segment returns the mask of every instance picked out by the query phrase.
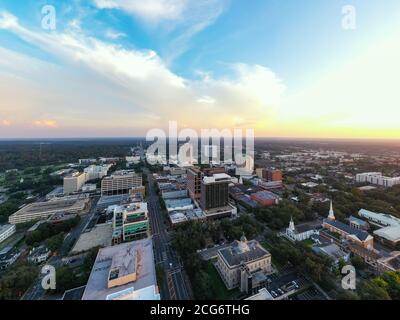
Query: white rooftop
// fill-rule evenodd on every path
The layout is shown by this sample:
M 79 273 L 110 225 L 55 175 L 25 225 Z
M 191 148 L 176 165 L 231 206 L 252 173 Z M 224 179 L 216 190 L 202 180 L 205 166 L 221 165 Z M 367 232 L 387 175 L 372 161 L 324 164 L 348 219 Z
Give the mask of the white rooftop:
M 82 300 L 100 300 L 115 299 L 115 297 L 122 295 L 128 291 L 135 294 L 131 297 L 150 300 L 160 300 L 158 292 L 154 261 L 152 239 L 148 238 L 140 240 L 100 249 L 93 267 L 83 295 Z M 108 288 L 108 284 L 110 269 L 118 266 L 122 275 L 125 269 L 130 269 L 135 260 L 136 261 L 135 268 L 136 276 L 136 280 L 119 286 Z M 155 288 L 153 296 L 136 293 L 149 287 Z

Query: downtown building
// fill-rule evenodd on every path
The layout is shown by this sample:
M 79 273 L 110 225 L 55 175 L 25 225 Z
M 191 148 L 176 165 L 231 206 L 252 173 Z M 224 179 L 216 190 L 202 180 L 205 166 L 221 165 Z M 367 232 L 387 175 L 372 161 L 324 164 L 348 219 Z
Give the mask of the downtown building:
M 112 244 L 119 244 L 122 242 L 126 242 L 130 241 L 137 240 L 149 237 L 149 223 L 148 214 L 147 203 L 143 202 L 136 202 L 115 207 L 113 211 L 113 231 Z
M 79 172 L 76 172 L 72 174 L 63 178 L 63 191 L 65 195 L 68 195 L 72 193 L 75 193 L 82 189 L 83 185 L 86 183 L 87 179 L 87 175 L 84 171 L 83 173 Z
M 229 186 L 231 182 L 231 177 L 224 173 L 220 174 L 214 174 L 210 177 L 203 177 L 201 184 L 201 188 L 200 205 L 203 210 L 208 218 L 215 219 L 223 218 L 232 216 L 237 214 L 237 209 L 229 203 Z
M 215 266 L 225 285 L 228 290 L 239 288 L 242 293 L 251 294 L 258 291 L 259 288 L 265 287 L 267 280 L 267 275 L 273 272 L 272 271 L 271 254 L 259 244 L 259 242 L 255 240 L 248 241 L 244 235 L 243 235 L 239 241 L 235 241 L 228 247 L 218 250 Z
M 125 194 L 129 194 L 131 189 L 134 188 L 142 187 L 142 175 L 138 174 L 133 171 L 121 170 L 116 172 L 110 176 L 103 178 L 101 185 L 101 195 L 104 196 L 118 195 Z

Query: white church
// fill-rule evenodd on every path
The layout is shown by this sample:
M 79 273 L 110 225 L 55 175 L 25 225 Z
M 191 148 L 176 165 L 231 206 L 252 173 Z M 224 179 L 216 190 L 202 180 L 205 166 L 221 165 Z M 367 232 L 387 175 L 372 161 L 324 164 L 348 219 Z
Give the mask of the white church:
M 292 218 L 286 231 L 285 236 L 290 240 L 295 242 L 299 241 L 303 241 L 310 238 L 313 235 L 318 235 L 319 233 L 315 228 L 308 225 L 301 225 L 296 227 Z

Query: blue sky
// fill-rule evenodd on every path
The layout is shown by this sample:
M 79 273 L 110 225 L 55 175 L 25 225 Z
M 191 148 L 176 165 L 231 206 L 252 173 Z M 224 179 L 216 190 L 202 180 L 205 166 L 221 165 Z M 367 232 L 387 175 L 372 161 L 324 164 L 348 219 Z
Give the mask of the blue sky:
M 20 136 L 27 133 L 31 136 L 120 136 L 145 134 L 149 127 L 165 127 L 169 120 L 177 120 L 185 127 L 201 128 L 207 125 L 217 127 L 254 127 L 261 136 L 288 136 L 359 137 L 400 137 L 393 115 L 387 119 L 373 111 L 359 118 L 360 114 L 382 102 L 380 108 L 390 114 L 395 112 L 400 101 L 392 82 L 398 80 L 399 63 L 395 56 L 398 52 L 400 4 L 397 0 L 284 0 L 147 0 L 52 0 L 27 1 L 0 0 L 0 7 L 0 73 L 0 92 L 5 98 L 0 108 L 0 134 L 6 137 Z M 41 29 L 43 5 L 54 5 L 57 16 L 57 30 L 49 31 Z M 341 27 L 342 7 L 351 4 L 356 10 L 356 30 L 345 30 Z M 211 112 L 215 115 L 215 122 L 204 116 Z M 317 124 L 314 131 L 310 129 L 312 122 Z M 15 99 L 18 86 L 21 97 Z M 16 19 L 16 25 L 6 23 Z

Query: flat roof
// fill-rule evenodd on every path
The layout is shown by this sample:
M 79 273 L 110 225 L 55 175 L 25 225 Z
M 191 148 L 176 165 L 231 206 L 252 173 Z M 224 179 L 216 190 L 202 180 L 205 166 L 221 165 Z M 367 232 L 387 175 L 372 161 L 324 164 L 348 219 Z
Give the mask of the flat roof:
M 29 204 L 22 208 L 18 211 L 13 214 L 13 216 L 19 215 L 39 213 L 43 212 L 43 213 L 63 210 L 66 211 L 79 209 L 84 206 L 88 199 L 86 198 L 64 199 L 60 198 L 60 199 L 51 200 L 46 202 L 38 202 Z
M 153 252 L 153 246 L 151 237 L 146 239 L 140 240 L 100 249 L 93 267 L 83 295 L 82 300 L 107 300 L 107 296 L 120 293 L 125 290 L 133 288 L 133 292 L 152 286 L 157 286 Z M 115 266 L 118 261 L 118 266 L 130 266 L 133 262 L 135 256 L 137 260 L 137 264 L 136 268 L 137 280 L 120 286 L 108 288 L 108 281 L 110 269 Z M 130 254 L 134 251 L 134 255 Z
M 15 225 L 9 224 L 3 224 L 5 225 L 0 225 L 0 234 L 2 234 L 4 232 L 8 231 L 10 229 L 15 228 Z

